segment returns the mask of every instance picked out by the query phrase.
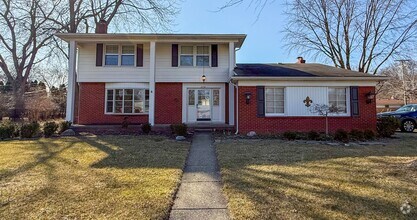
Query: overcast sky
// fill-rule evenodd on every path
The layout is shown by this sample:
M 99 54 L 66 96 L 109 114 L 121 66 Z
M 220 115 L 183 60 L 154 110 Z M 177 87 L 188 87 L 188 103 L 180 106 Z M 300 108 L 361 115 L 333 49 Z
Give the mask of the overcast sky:
M 276 63 L 280 62 L 285 63 L 291 63 L 296 61 L 296 57 L 300 54 L 289 53 L 284 47 L 283 36 L 282 30 L 286 19 L 283 13 L 286 7 L 281 3 L 285 1 L 276 1 L 267 5 L 266 6 L 258 19 L 257 18 L 258 13 L 253 6 L 249 8 L 247 3 L 237 6 L 225 9 L 219 12 L 215 12 L 218 8 L 224 4 L 227 0 L 184 0 L 181 7 L 181 11 L 176 21 L 177 25 L 173 29 L 179 33 L 223 33 L 248 34 L 241 50 L 237 52 L 237 63 Z

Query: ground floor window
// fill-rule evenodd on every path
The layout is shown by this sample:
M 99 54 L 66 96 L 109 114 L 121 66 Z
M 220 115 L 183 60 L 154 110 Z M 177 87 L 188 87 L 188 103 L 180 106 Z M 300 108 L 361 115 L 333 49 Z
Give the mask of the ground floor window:
M 343 87 L 329 87 L 328 90 L 328 94 L 329 106 L 331 107 L 335 107 L 339 113 L 347 113 L 347 88 Z
M 276 87 L 265 88 L 265 106 L 266 104 L 265 113 L 268 114 L 272 115 L 277 114 L 284 114 L 284 102 L 285 98 L 284 93 L 284 88 Z
M 106 89 L 106 113 L 125 114 L 133 114 L 148 113 L 149 109 L 149 90 L 143 89 Z

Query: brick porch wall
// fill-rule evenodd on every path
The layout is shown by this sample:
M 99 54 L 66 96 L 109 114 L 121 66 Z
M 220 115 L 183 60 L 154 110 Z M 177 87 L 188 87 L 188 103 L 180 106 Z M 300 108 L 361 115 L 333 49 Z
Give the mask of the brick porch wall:
M 182 83 L 156 83 L 155 88 L 156 93 L 155 94 L 155 124 L 175 124 L 182 123 Z
M 239 87 L 239 132 L 245 134 L 250 131 L 255 131 L 258 133 L 281 133 L 287 131 L 294 131 L 307 132 L 313 130 L 321 132 L 325 131 L 325 117 L 257 117 L 256 87 Z M 376 103 L 367 104 L 365 94 L 376 91 L 374 87 L 359 87 L 359 97 L 360 115 L 351 117 L 329 117 L 329 131 L 333 132 L 340 128 L 349 131 L 353 128 L 362 130 L 367 129 L 376 130 Z M 243 94 L 246 92 L 251 92 L 252 96 L 249 104 L 247 104 Z
M 124 118 L 124 117 L 128 117 L 128 121 L 132 124 L 140 124 L 148 122 L 148 115 L 110 115 L 104 114 L 105 108 L 105 83 L 80 83 L 79 90 L 79 94 L 75 94 L 80 97 L 78 98 L 79 103 L 76 103 L 75 115 L 76 123 L 85 125 L 104 124 L 121 124 Z

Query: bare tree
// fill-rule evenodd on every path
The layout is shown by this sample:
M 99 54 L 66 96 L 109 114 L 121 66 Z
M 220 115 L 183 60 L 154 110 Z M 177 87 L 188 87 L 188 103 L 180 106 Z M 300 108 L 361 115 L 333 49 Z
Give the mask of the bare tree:
M 53 16 L 60 16 L 55 12 L 60 2 L 59 0 L 55 1 L 35 0 L 30 1 L 26 0 L 1 0 L 0 5 L 0 65 L 1 71 L 6 77 L 8 82 L 11 83 L 13 90 L 13 96 L 15 115 L 17 118 L 21 115 L 25 108 L 24 96 L 26 85 L 33 67 L 41 62 L 48 57 L 52 50 L 49 46 L 54 34 L 57 30 L 50 20 Z
M 340 108 L 339 110 L 336 106 L 331 106 L 324 104 L 314 104 L 308 107 L 309 111 L 313 113 L 317 113 L 318 115 L 326 117 L 325 118 L 325 128 L 326 136 L 329 136 L 329 130 L 328 119 L 329 115 L 334 114 L 336 114 L 340 112 Z
M 299 49 L 314 53 L 318 55 L 323 55 L 332 61 L 335 66 L 340 68 L 353 69 L 367 73 L 372 71 L 375 74 L 383 64 L 399 51 L 399 49 L 407 43 L 411 42 L 412 38 L 416 36 L 417 18 L 416 2 L 407 0 L 293 0 L 287 12 L 290 21 L 285 30 L 288 42 L 287 46 L 292 49 Z
M 287 0 L 287 7 L 286 14 L 289 19 L 284 31 L 288 49 L 321 57 L 332 62 L 337 67 L 356 70 L 367 73 L 372 72 L 376 74 L 381 67 L 392 57 L 399 53 L 402 47 L 410 45 L 417 37 L 417 2 L 413 0 Z M 223 8 L 246 2 L 257 5 L 261 12 L 266 3 L 275 0 L 228 0 Z
M 386 81 L 380 85 L 378 96 L 383 98 L 392 99 L 404 100 L 404 104 L 407 104 L 409 100 L 413 100 L 417 99 L 417 62 L 412 60 L 409 61 L 397 62 L 388 67 L 381 70 L 381 75 L 388 76 L 389 80 Z

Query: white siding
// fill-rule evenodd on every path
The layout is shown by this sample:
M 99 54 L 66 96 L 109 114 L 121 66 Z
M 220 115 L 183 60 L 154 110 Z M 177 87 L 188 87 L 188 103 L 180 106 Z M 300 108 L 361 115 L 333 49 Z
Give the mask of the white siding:
M 327 87 L 287 87 L 285 92 L 286 92 L 287 101 L 286 105 L 287 109 L 287 116 L 310 116 L 317 115 L 316 113 L 312 113 L 305 105 L 303 102 L 308 95 L 312 101 L 313 99 L 313 104 L 328 104 L 328 100 Z
M 266 117 L 276 117 L 299 116 L 319 116 L 319 114 L 311 111 L 310 108 L 306 107 L 304 101 L 308 95 L 312 101 L 311 105 L 318 104 L 322 104 L 329 105 L 328 92 L 329 87 L 325 86 L 320 87 L 285 87 L 285 99 L 284 103 L 285 107 L 284 114 L 280 116 L 270 115 L 266 114 Z M 342 113 L 332 114 L 332 116 L 350 116 L 350 93 L 347 89 L 346 96 L 347 113 Z M 347 87 L 340 87 L 343 88 L 349 88 Z
M 77 81 L 80 82 L 149 82 L 149 44 L 144 44 L 144 66 L 142 67 L 131 66 L 127 67 L 117 66 L 113 66 L 111 67 L 107 66 L 95 67 L 96 59 L 96 44 L 84 44 L 78 48 L 78 75 Z
M 157 43 L 156 48 L 156 82 L 201 82 L 201 77 L 203 74 L 203 67 L 171 67 L 172 55 L 171 56 L 172 48 L 170 43 Z M 229 55 L 228 44 L 218 44 L 218 67 L 204 67 L 204 73 L 207 78 L 206 82 L 228 82 L 229 64 Z M 191 43 L 186 45 L 192 45 Z M 194 45 L 200 45 L 199 43 Z

